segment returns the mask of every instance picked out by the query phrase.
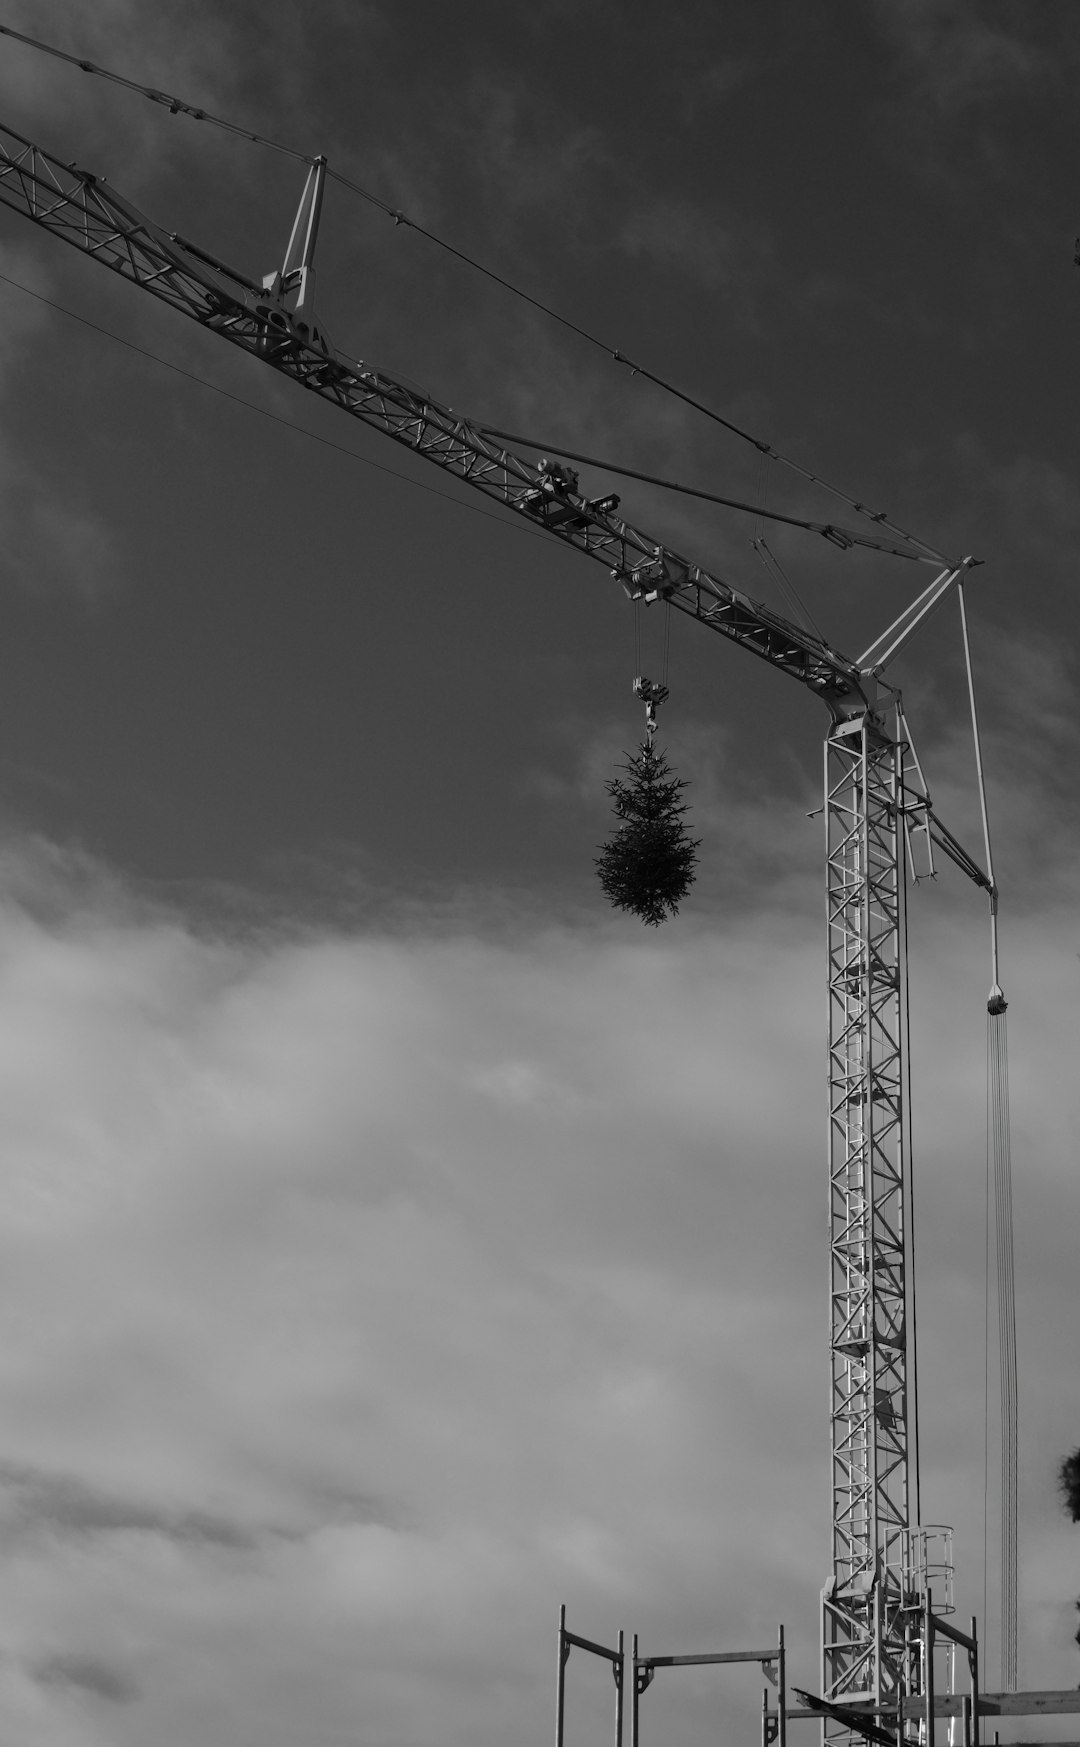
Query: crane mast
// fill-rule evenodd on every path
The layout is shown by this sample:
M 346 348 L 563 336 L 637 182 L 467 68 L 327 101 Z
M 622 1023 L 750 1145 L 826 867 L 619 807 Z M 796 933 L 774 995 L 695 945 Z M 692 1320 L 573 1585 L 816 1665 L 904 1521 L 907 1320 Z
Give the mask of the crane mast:
M 915 1376 L 909 1363 L 907 1271 L 910 1199 L 906 1096 L 906 1011 L 903 808 L 904 745 L 867 712 L 860 718 L 833 726 L 825 744 L 825 806 L 827 859 L 830 1297 L 832 1573 L 821 1599 L 822 1698 L 827 1701 L 886 1700 L 912 1688 L 912 1671 L 905 1666 L 905 1603 L 909 1590 L 909 1538 L 918 1491 Z
M 313 160 L 283 268 L 259 282 L 150 220 L 103 182 L 0 125 L 0 201 L 294 381 L 605 566 L 634 600 L 661 600 L 797 679 L 822 699 L 831 717 L 824 750 L 827 877 L 832 1569 L 822 1595 L 822 1699 L 883 1704 L 919 1690 L 919 1670 L 904 1612 L 914 1601 L 909 1543 L 918 1513 L 916 1394 L 909 1309 L 910 1215 L 907 1097 L 907 1009 L 904 894 L 910 831 L 918 828 L 988 891 L 989 880 L 934 815 L 924 789 L 914 782 L 898 695 L 880 681 L 884 666 L 973 561 L 949 562 L 922 596 L 858 663 L 616 516 L 619 498 L 582 496 L 576 472 L 556 461 L 527 462 L 448 407 L 377 369 L 335 351 L 314 318 L 312 259 L 325 161 Z M 840 546 L 854 540 L 830 528 Z M 834 1721 L 829 1734 L 850 1732 Z

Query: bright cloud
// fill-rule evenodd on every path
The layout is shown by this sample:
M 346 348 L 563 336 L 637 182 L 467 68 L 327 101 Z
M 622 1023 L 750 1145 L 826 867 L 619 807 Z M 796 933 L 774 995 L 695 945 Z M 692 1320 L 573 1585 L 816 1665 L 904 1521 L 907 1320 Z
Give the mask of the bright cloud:
M 427 1735 L 437 1714 L 450 1741 L 542 1740 L 550 1707 L 550 1630 L 558 1601 L 592 1634 L 636 1625 L 686 1648 L 786 1622 L 805 1661 L 812 1654 L 812 1600 L 827 1558 L 819 954 L 802 921 L 770 912 L 645 940 L 621 925 L 600 936 L 532 929 L 511 947 L 462 931 L 429 938 L 314 933 L 240 941 L 200 936 L 83 868 L 14 847 L 8 858 L 0 1016 L 8 1156 L 0 1313 L 9 1332 L 2 1365 L 5 1645 L 0 1704 L 6 1741 L 182 1743 L 196 1726 L 222 1743 L 344 1740 L 361 1716 L 370 1739 L 404 1743 Z M 953 1288 L 930 1288 L 925 1327 L 951 1317 L 972 1411 L 978 1396 L 979 1258 L 968 1202 L 981 1183 L 978 988 L 967 945 L 932 925 L 937 962 L 921 962 L 923 1023 L 941 1037 L 963 1011 L 970 1041 L 944 1076 L 928 1046 L 922 1148 L 935 1162 L 925 1196 L 930 1223 L 952 1233 Z M 1019 1161 L 1018 1184 L 1062 1202 L 1068 1170 L 1041 1112 L 1063 1045 L 1048 1023 L 1075 995 L 1032 937 L 1018 954 L 1046 1006 L 1034 1055 L 1030 999 L 1019 1022 L 1018 1129 L 1043 1139 Z M 931 1476 L 962 1488 L 981 1455 L 941 1439 L 942 1380 L 931 1339 Z M 695 1717 L 717 1699 L 689 1687 L 658 1694 L 656 1718 Z M 1038 1383 L 1024 1395 L 1030 1423 L 1068 1437 Z M 1020 1269 L 1030 1301 L 1063 1290 L 1061 1259 L 1035 1287 L 1030 1247 Z M 583 1725 L 606 1701 L 580 1669 L 573 1690 Z M 752 1692 L 723 1697 L 750 1724 Z

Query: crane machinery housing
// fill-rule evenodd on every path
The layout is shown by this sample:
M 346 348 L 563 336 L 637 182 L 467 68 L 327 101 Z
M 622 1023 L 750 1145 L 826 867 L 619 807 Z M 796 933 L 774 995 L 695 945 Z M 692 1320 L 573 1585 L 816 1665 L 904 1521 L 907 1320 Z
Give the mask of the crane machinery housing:
M 924 1647 L 912 1635 L 909 1610 L 926 1568 L 920 1557 L 917 1397 L 911 1322 L 911 1162 L 909 1156 L 905 886 L 910 857 L 940 850 L 997 904 L 992 872 L 969 855 L 935 815 L 918 767 L 899 694 L 884 673 L 929 613 L 954 589 L 959 593 L 975 558 L 940 553 L 883 521 L 873 536 L 829 524 L 812 525 L 835 544 L 887 549 L 933 566 L 933 580 L 857 661 L 620 518 L 615 495 L 588 497 L 565 459 L 526 459 L 427 394 L 336 350 L 320 328 L 314 307 L 313 259 L 327 163 L 313 158 L 282 268 L 259 280 L 148 218 L 101 178 L 60 160 L 7 127 L 0 127 L 0 202 L 300 385 L 605 567 L 633 601 L 661 602 L 768 663 L 819 696 L 827 712 L 824 757 L 828 994 L 828 1137 L 830 1281 L 831 1566 L 821 1599 L 821 1691 L 830 1735 L 848 1737 L 852 1704 L 880 1713 L 921 1688 Z M 888 545 L 881 527 L 906 541 Z

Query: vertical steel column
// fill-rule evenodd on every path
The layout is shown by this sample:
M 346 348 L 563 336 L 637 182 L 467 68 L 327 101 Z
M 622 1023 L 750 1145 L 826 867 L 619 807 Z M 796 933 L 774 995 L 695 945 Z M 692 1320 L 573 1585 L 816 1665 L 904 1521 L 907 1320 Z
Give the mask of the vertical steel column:
M 903 1579 L 909 1514 L 908 1476 L 909 1391 L 906 1308 L 907 1178 L 905 1105 L 903 836 L 900 812 L 903 750 L 878 717 L 869 714 L 831 728 L 825 752 L 829 1014 L 829 1139 L 832 1500 L 832 1576 L 822 1595 L 822 1697 L 827 1701 L 896 1702 L 904 1685 Z M 836 1724 L 825 1725 L 830 1740 L 847 1734 Z
M 566 1606 L 562 1603 L 559 1614 L 557 1653 L 557 1691 L 555 1747 L 563 1747 L 565 1726 L 565 1673 L 570 1647 L 566 1639 Z
M 632 1637 L 631 1664 L 631 1718 L 630 1747 L 639 1747 L 639 1703 L 642 1689 L 639 1678 L 639 1636 L 636 1631 Z
M 625 1656 L 625 1639 L 623 1630 L 618 1632 L 617 1648 L 613 1649 L 570 1631 L 566 1625 L 566 1608 L 564 1603 L 560 1608 L 558 1631 L 556 1726 L 556 1747 L 563 1747 L 565 1731 L 566 1666 L 572 1647 L 577 1647 L 605 1660 L 611 1664 L 615 1688 L 615 1747 L 622 1747 L 624 1714 Z
M 924 1747 L 935 1747 L 935 1716 L 936 1704 L 935 1681 L 935 1626 L 932 1591 L 927 1589 L 925 1602 L 923 1638 L 924 1666 L 925 1717 Z

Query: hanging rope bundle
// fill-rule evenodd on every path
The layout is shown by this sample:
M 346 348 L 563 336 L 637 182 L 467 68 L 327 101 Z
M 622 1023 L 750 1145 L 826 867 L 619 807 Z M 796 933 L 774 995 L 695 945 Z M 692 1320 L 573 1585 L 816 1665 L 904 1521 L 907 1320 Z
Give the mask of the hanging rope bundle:
M 1017 1349 L 1015 1306 L 1012 1182 L 1005 999 L 996 984 L 988 1004 L 987 1035 L 988 1075 L 988 1174 L 992 1173 L 993 1191 L 1001 1428 L 1000 1527 L 1002 1596 L 1000 1657 L 1003 1690 L 1015 1692 L 1017 1683 L 1017 1463 L 1018 1452 Z

